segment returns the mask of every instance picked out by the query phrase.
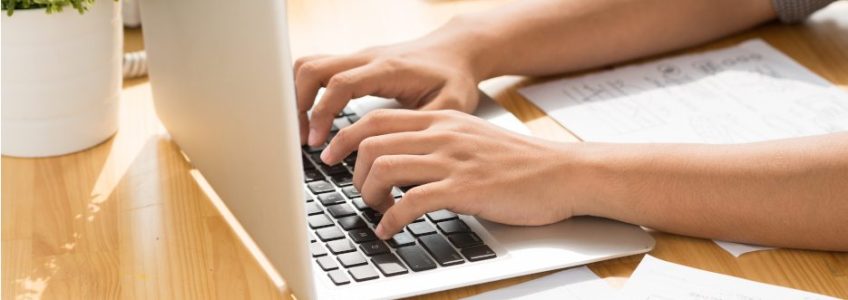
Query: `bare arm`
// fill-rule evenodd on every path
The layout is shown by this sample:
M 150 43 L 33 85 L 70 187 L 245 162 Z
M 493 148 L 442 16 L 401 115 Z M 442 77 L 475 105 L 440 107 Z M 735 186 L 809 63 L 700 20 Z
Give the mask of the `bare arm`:
M 665 231 L 694 236 L 785 247 L 848 251 L 848 132 L 828 135 L 735 145 L 634 145 L 625 147 L 609 144 L 586 144 L 582 152 L 585 179 L 587 198 L 592 200 L 575 203 L 574 213 L 608 217 Z
M 455 18 L 447 24 L 425 36 L 408 42 L 371 48 L 353 54 L 337 56 L 316 55 L 299 59 L 295 65 L 295 73 L 302 142 L 315 146 L 325 141 L 334 116 L 351 99 L 366 95 L 372 95 L 395 99 L 406 107 L 424 110 L 452 109 L 471 113 L 477 105 L 477 84 L 482 80 L 499 75 L 544 75 L 589 68 L 685 47 L 748 28 L 776 17 L 769 0 L 528 0 L 517 2 L 495 10 Z M 315 97 L 320 87 L 327 87 L 320 103 L 315 104 Z M 306 114 L 311 109 L 311 120 Z
M 472 57 L 473 65 L 480 79 L 507 74 L 532 75 L 546 75 L 588 68 L 650 55 L 694 45 L 752 27 L 776 16 L 769 0 L 606 0 L 584 1 L 543 0 L 518 2 L 495 11 L 462 17 L 455 21 L 470 38 L 466 38 Z

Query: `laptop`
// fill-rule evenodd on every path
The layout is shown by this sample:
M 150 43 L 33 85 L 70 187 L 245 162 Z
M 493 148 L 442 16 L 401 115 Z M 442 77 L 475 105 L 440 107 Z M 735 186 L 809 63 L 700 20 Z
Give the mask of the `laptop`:
M 425 214 L 392 240 L 380 241 L 374 237 L 373 230 L 381 215 L 365 205 L 350 181 L 355 159 L 333 166 L 324 165 L 314 156 L 321 150 L 301 147 L 297 127 L 294 82 L 286 19 L 286 6 L 284 0 L 258 0 L 245 3 L 217 0 L 142 0 L 141 5 L 145 45 L 149 60 L 149 73 L 157 114 L 175 142 L 229 210 L 259 250 L 260 260 L 267 260 L 297 299 L 376 299 L 405 297 L 643 253 L 652 250 L 655 241 L 638 226 L 598 218 L 580 217 L 547 226 L 531 227 L 506 226 L 443 210 Z M 355 122 L 377 104 L 356 101 L 336 117 L 336 128 Z M 505 111 L 488 103 L 484 113 L 502 118 Z M 403 197 L 404 187 L 398 187 L 393 191 L 396 197 Z

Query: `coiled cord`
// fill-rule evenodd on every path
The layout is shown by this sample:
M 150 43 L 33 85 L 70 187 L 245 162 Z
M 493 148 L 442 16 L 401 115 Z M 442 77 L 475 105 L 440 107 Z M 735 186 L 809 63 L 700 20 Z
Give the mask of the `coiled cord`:
M 129 79 L 146 76 L 147 72 L 146 52 L 142 50 L 123 54 L 123 79 Z

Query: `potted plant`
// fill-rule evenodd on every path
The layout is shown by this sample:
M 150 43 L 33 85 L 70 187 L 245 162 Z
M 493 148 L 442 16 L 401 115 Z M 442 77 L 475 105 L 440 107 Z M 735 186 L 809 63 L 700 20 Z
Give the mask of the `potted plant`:
M 119 99 L 122 80 L 121 71 L 123 36 L 119 2 L 105 0 L 2 0 L 2 108 L 2 140 L 0 146 L 3 155 L 26 157 L 39 157 L 60 155 L 85 149 L 103 142 L 117 131 Z

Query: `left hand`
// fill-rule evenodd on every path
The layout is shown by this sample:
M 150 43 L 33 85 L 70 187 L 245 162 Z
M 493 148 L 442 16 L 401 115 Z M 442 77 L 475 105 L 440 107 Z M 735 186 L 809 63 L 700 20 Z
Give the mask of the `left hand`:
M 573 216 L 573 203 L 578 197 L 575 191 L 579 184 L 569 167 L 570 147 L 564 145 L 507 132 L 478 118 L 456 111 L 377 110 L 367 114 L 355 124 L 341 130 L 320 156 L 326 164 L 335 164 L 358 149 L 358 154 L 354 175 L 354 185 L 361 193 L 367 205 L 385 213 L 375 233 L 382 239 L 390 238 L 408 224 L 428 212 L 445 209 L 458 213 L 478 216 L 492 221 L 515 225 L 542 225 L 556 222 Z M 416 186 L 406 192 L 396 203 L 389 193 L 394 186 Z

